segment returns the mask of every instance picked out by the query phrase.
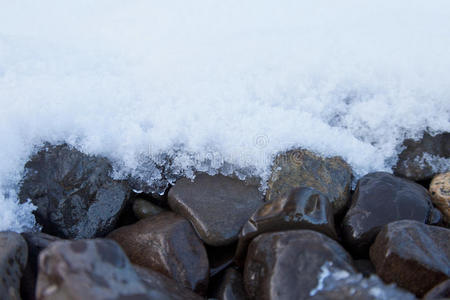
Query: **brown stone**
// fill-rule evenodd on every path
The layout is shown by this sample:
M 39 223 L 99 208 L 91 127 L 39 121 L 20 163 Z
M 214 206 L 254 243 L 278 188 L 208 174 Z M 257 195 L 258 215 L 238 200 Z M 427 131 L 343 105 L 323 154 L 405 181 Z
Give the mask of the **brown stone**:
M 447 280 L 439 284 L 426 293 L 424 297 L 422 298 L 425 300 L 439 300 L 450 299 L 450 279 Z
M 431 182 L 429 190 L 430 190 L 431 197 L 432 201 L 441 212 L 443 216 L 445 222 L 450 223 L 450 172 L 440 174 L 435 176 Z
M 135 215 L 138 219 L 145 219 L 143 218 L 154 216 L 164 211 L 164 209 L 146 200 L 138 198 L 134 202 L 132 208 Z
M 219 300 L 244 300 L 246 299 L 242 276 L 239 272 L 232 268 L 228 268 L 226 271 L 219 288 L 219 290 L 216 298 Z
M 129 258 L 134 264 L 154 270 L 172 278 L 184 286 L 198 293 L 203 293 L 207 290 L 209 271 L 209 265 L 206 250 L 191 225 L 186 219 L 171 212 L 164 212 L 152 217 L 146 218 L 132 225 L 119 228 L 108 235 L 108 237 L 118 242 Z

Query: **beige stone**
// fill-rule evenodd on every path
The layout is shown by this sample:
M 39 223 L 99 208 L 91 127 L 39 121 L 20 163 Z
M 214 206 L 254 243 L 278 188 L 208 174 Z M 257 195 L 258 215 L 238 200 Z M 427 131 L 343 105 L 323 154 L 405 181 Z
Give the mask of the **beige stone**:
M 445 221 L 450 223 L 450 172 L 446 172 L 448 173 L 439 174 L 434 177 L 430 185 L 430 193 L 434 204 L 442 213 Z

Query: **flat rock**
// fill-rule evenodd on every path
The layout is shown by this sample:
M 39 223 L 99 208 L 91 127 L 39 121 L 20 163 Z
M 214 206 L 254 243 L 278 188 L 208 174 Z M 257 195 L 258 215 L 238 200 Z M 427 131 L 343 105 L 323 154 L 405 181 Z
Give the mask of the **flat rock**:
M 77 150 L 66 145 L 48 146 L 36 154 L 25 165 L 25 175 L 21 183 L 19 198 L 23 203 L 29 199 L 38 207 L 35 213 L 37 222 L 43 226 L 43 231 L 64 238 L 90 238 L 104 235 L 113 229 L 129 195 L 128 187 L 123 183 L 112 179 L 110 175 L 112 171 L 111 164 L 106 158 L 86 155 Z
M 119 228 L 109 234 L 108 237 L 118 242 L 129 258 L 134 264 L 154 270 L 163 274 L 173 279 L 189 289 L 201 294 L 205 293 L 208 285 L 209 269 L 209 264 L 206 251 L 201 241 L 192 226 L 186 219 L 171 212 L 164 212 L 152 217 L 146 218 L 132 225 Z
M 351 274 L 355 273 L 350 256 L 338 243 L 325 235 L 311 230 L 292 230 L 288 231 L 261 234 L 250 243 L 244 270 L 244 281 L 246 292 L 250 299 L 308 299 L 312 290 L 319 284 L 322 265 L 329 261 L 336 267 Z
M 164 209 L 154 204 L 147 200 L 138 198 L 133 203 L 133 204 L 132 208 L 135 215 L 138 219 L 145 219 L 143 218 L 154 216 L 164 211 Z
M 450 299 L 450 279 L 447 280 L 439 284 L 426 293 L 424 297 L 422 298 L 425 300 L 431 300 L 436 299 L 436 300 L 440 299 L 441 300 L 446 299 Z
M 421 297 L 429 290 L 441 282 L 449 279 L 450 273 L 450 230 L 442 227 L 426 225 L 417 221 L 403 220 L 387 224 L 378 235 L 370 250 L 370 257 L 375 266 L 377 274 L 386 282 L 394 282 L 399 286 L 404 288 L 412 292 Z
M 424 223 L 428 221 L 431 215 L 432 206 L 429 194 L 422 186 L 406 179 L 400 178 L 384 172 L 377 172 L 365 175 L 359 181 L 352 199 L 352 203 L 343 220 L 343 235 L 351 250 L 361 255 L 366 256 L 369 248 L 382 226 L 391 222 L 404 219 L 416 220 Z
M 0 294 L 2 299 L 19 300 L 21 299 L 20 294 L 20 281 L 27 262 L 28 255 L 27 244 L 20 234 L 13 232 L 6 231 L 4 232 L 0 232 Z
M 276 157 L 273 165 L 271 177 L 268 182 L 268 188 L 266 196 L 266 201 L 272 201 L 284 196 L 287 196 L 293 188 L 302 187 L 311 187 L 318 190 L 327 196 L 330 201 L 335 214 L 342 212 L 348 204 L 350 195 L 352 172 L 350 167 L 341 157 L 324 158 L 306 150 L 299 149 L 280 154 Z
M 193 182 L 186 178 L 181 179 L 176 182 L 175 186 L 170 189 L 168 196 L 169 204 L 172 210 L 185 217 L 192 223 L 202 240 L 207 244 L 213 246 L 222 246 L 230 244 L 236 241 L 240 230 L 248 219 L 263 203 L 263 197 L 256 185 L 248 185 L 237 179 L 227 177 L 220 175 L 211 176 L 206 174 L 198 174 Z
M 436 174 L 450 171 L 450 133 L 446 132 L 433 136 L 426 132 L 420 140 L 416 141 L 412 139 L 407 139 L 403 142 L 404 150 L 399 155 L 397 163 L 393 170 L 396 175 L 407 178 L 411 180 L 418 181 L 430 179 Z
M 338 239 L 336 233 L 334 226 L 334 220 L 332 208 L 330 202 L 326 196 L 320 192 L 310 187 L 294 188 L 288 196 L 281 197 L 266 203 L 254 213 L 244 226 L 239 236 L 239 241 L 236 256 L 236 261 L 239 262 L 243 260 L 248 246 L 252 239 L 261 233 L 297 229 L 309 229 L 323 233 L 334 239 Z
M 228 268 L 226 271 L 219 288 L 219 290 L 216 298 L 219 300 L 244 300 L 246 299 L 242 276 L 239 272 L 232 268 Z
M 439 174 L 435 176 L 431 182 L 429 190 L 431 195 L 432 201 L 441 212 L 443 216 L 444 222 L 450 223 L 450 172 L 446 172 L 448 173 Z

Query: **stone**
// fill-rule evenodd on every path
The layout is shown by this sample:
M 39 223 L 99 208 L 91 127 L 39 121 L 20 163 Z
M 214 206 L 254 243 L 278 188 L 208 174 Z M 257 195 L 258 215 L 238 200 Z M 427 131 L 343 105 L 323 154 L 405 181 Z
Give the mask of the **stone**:
M 450 133 L 448 132 L 441 133 L 433 136 L 426 132 L 420 140 L 416 141 L 412 139 L 406 139 L 403 143 L 404 150 L 399 154 L 397 163 L 393 170 L 395 175 L 407 178 L 414 181 L 421 181 L 431 179 L 436 174 L 450 171 Z
M 137 265 L 148 268 L 161 273 L 173 279 L 182 285 L 200 294 L 205 294 L 208 285 L 209 271 L 209 264 L 207 254 L 204 246 L 191 225 L 186 219 L 171 212 L 163 212 L 153 217 L 149 217 L 141 220 L 135 224 L 119 228 L 110 233 L 107 237 L 117 241 L 132 262 Z
M 437 208 L 442 212 L 443 218 L 445 222 L 450 223 L 450 172 L 446 172 L 448 173 L 439 174 L 435 176 L 431 182 L 429 190 L 430 192 L 432 201 Z
M 417 299 L 414 295 L 402 289 L 397 288 L 395 285 L 386 285 L 380 278 L 375 275 L 373 275 L 368 278 L 364 278 L 362 274 L 352 274 L 346 271 L 334 267 L 332 263 L 327 262 L 322 266 L 318 284 L 314 289 L 310 291 L 309 297 L 304 299 L 319 300 L 345 300 L 349 299 L 368 300 L 388 300 L 392 299 L 411 300 Z
M 450 230 L 442 227 L 427 225 L 416 221 L 408 220 L 402 220 L 385 225 L 375 240 L 370 250 L 370 256 L 371 260 L 375 266 L 377 274 L 387 283 L 395 282 L 399 286 L 415 293 L 418 297 L 422 297 L 427 291 L 441 282 L 449 279 L 450 273 Z
M 15 300 L 20 300 L 20 281 L 27 262 L 28 255 L 27 244 L 20 234 L 13 232 L 5 231 L 0 233 L 0 294 L 2 299 Z
M 331 205 L 327 197 L 319 191 L 309 187 L 294 188 L 288 196 L 281 197 L 266 203 L 254 213 L 244 226 L 240 233 L 238 247 L 236 255 L 236 261 L 241 264 L 246 252 L 248 245 L 252 239 L 261 233 L 297 229 L 309 229 L 323 233 L 334 239 L 338 239 L 334 226 L 334 219 Z
M 90 238 L 104 235 L 113 229 L 122 210 L 129 196 L 128 186 L 122 182 L 116 181 L 111 178 L 112 166 L 106 158 L 86 155 L 75 149 L 65 145 L 49 146 L 35 154 L 25 165 L 25 175 L 21 183 L 19 198 L 23 203 L 29 199 L 38 207 L 35 213 L 37 222 L 43 226 L 43 231 L 50 234 L 65 238 Z
M 36 299 L 35 298 L 36 283 L 38 272 L 38 257 L 41 251 L 50 245 L 52 242 L 60 240 L 59 238 L 40 232 L 26 232 L 21 234 L 25 240 L 27 244 L 28 248 L 28 261 L 24 272 L 22 277 L 21 284 L 21 294 L 23 299 L 32 300 Z
M 238 235 L 242 227 L 248 219 L 263 203 L 263 197 L 256 185 L 248 185 L 237 179 L 226 177 L 222 175 L 211 176 L 206 174 L 198 174 L 193 182 L 186 178 L 181 179 L 176 182 L 175 186 L 170 189 L 168 196 L 168 201 L 172 210 L 188 219 L 192 223 L 202 240 L 207 244 L 213 246 L 222 246 L 230 244 L 237 241 Z
M 134 202 L 132 208 L 135 215 L 138 219 L 145 219 L 143 218 L 154 216 L 164 211 L 164 209 L 146 200 L 137 198 Z
M 450 279 L 447 280 L 439 284 L 426 293 L 424 297 L 422 298 L 425 300 L 430 300 L 437 299 L 435 300 L 442 299 L 440 300 L 446 299 L 450 299 Z
M 279 154 L 276 158 L 273 165 L 271 177 L 269 178 L 266 199 L 269 202 L 285 196 L 294 188 L 301 187 L 312 187 L 326 195 L 331 203 L 334 214 L 339 214 L 347 207 L 350 195 L 352 172 L 350 166 L 340 157 L 323 158 L 307 150 L 298 149 Z
M 351 274 L 356 273 L 353 267 L 351 257 L 337 242 L 323 234 L 309 230 L 292 230 L 279 232 L 261 234 L 250 243 L 244 270 L 244 282 L 247 295 L 251 299 L 307 299 L 311 291 L 318 285 L 322 266 L 327 262 L 331 262 L 336 267 Z
M 367 256 L 369 248 L 382 226 L 391 222 L 404 219 L 409 219 L 419 221 L 424 223 L 428 221 L 432 210 L 432 206 L 429 194 L 422 186 L 406 179 L 400 178 L 384 172 L 375 172 L 363 176 L 359 181 L 352 199 L 352 203 L 343 220 L 343 236 L 350 249 L 359 255 L 363 256 Z
M 137 273 L 123 251 L 116 242 L 108 239 L 94 239 L 90 240 L 62 241 L 56 241 L 43 250 L 39 256 L 39 271 L 36 294 L 37 300 L 63 299 L 80 300 L 89 299 L 104 300 L 141 299 L 145 300 L 168 299 L 181 299 L 176 297 L 171 297 L 170 292 L 177 289 L 163 290 L 167 285 L 159 287 L 148 282 L 148 277 L 143 280 Z
M 229 266 L 233 264 L 234 258 L 236 251 L 236 243 L 234 243 L 229 245 L 220 247 L 214 247 L 206 245 L 206 248 L 209 260 L 210 272 L 210 278 L 218 274 L 229 267 Z
M 246 298 L 243 282 L 242 276 L 239 272 L 232 268 L 228 268 L 226 271 L 221 283 L 219 289 L 218 293 L 216 297 L 219 300 L 245 300 Z

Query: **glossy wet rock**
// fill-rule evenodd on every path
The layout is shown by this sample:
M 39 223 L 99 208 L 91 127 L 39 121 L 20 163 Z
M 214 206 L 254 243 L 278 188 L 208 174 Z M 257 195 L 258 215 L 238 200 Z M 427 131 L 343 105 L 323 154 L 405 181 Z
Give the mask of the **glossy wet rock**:
M 233 243 L 237 240 L 239 232 L 244 224 L 248 219 L 263 203 L 263 197 L 256 185 L 248 185 L 237 179 L 227 177 L 220 175 L 211 176 L 206 174 L 199 174 L 193 182 L 189 179 L 185 178 L 181 179 L 176 182 L 175 186 L 170 189 L 168 196 L 169 204 L 172 210 L 187 218 L 192 223 L 202 240 L 207 244 L 213 246 L 222 246 Z
M 135 215 L 138 219 L 145 219 L 143 218 L 154 216 L 164 211 L 164 209 L 146 200 L 138 198 L 134 202 L 132 208 Z
M 126 184 L 111 179 L 112 166 L 106 158 L 86 155 L 66 145 L 59 146 L 48 146 L 36 154 L 25 165 L 25 176 L 22 181 L 19 196 L 23 203 L 29 199 L 38 207 L 35 213 L 38 224 L 42 224 L 44 232 L 65 238 L 89 238 L 103 235 L 112 230 L 128 198 L 129 193 Z
M 378 235 L 370 250 L 370 257 L 375 266 L 377 274 L 386 282 L 394 282 L 399 286 L 404 288 L 414 293 L 419 297 L 423 296 L 426 292 L 441 282 L 449 279 L 450 273 L 450 230 L 445 228 L 434 226 L 426 225 L 416 221 L 404 220 L 387 224 Z
M 28 252 L 26 243 L 20 234 L 13 232 L 5 231 L 7 232 L 0 232 L 0 298 L 4 299 L 19 300 L 20 299 L 20 281 L 27 262 Z
M 439 174 L 433 178 L 430 184 L 430 188 L 429 188 L 432 200 L 432 201 L 441 212 L 446 223 L 450 223 L 450 172 L 446 172 L 448 173 Z
M 437 300 L 450 299 L 450 279 L 449 279 L 445 281 L 432 288 L 431 290 L 427 292 L 423 298 L 425 300 Z
M 397 164 L 394 169 L 394 173 L 399 176 L 407 178 L 416 181 L 431 179 L 435 174 L 450 171 L 450 133 L 448 132 L 443 133 L 433 136 L 425 132 L 423 136 L 420 140 L 416 141 L 412 139 L 408 139 L 404 141 L 403 146 L 407 147 L 399 154 L 399 158 Z M 433 167 L 430 162 L 434 163 L 436 166 Z
M 377 172 L 368 174 L 360 179 L 352 199 L 352 204 L 350 208 L 347 212 L 343 221 L 343 232 L 345 240 L 353 251 L 362 255 L 367 255 L 369 248 L 382 226 L 391 222 L 404 219 L 409 219 L 419 221 L 424 223 L 428 221 L 431 215 L 432 207 L 431 201 L 428 193 L 425 188 L 411 181 L 382 172 Z
M 244 282 L 247 295 L 252 299 L 308 299 L 310 293 L 318 284 L 322 266 L 327 262 L 331 262 L 334 266 L 351 274 L 355 273 L 350 256 L 338 243 L 323 234 L 309 230 L 294 230 L 288 231 L 261 234 L 250 243 L 244 270 Z
M 215 298 L 219 300 L 244 300 L 246 299 L 242 275 L 236 270 L 232 268 L 228 268 L 226 271 L 221 283 L 217 294 Z
M 186 287 L 199 293 L 205 293 L 208 284 L 209 270 L 208 258 L 205 248 L 191 225 L 186 219 L 171 212 L 165 212 L 152 217 L 146 218 L 132 225 L 119 228 L 108 235 L 108 237 L 118 242 L 124 250 L 129 258 L 134 264 L 157 271 L 173 279 Z
M 279 198 L 265 204 L 255 212 L 244 226 L 239 236 L 239 241 L 236 256 L 236 262 L 241 263 L 245 259 L 245 255 L 248 245 L 254 237 L 262 233 L 268 232 L 297 229 L 309 229 L 323 233 L 334 239 L 338 239 L 336 233 L 334 226 L 334 219 L 331 205 L 327 197 L 320 192 L 312 188 L 297 188 L 292 190 L 288 196 Z
M 293 188 L 302 187 L 311 187 L 317 189 L 328 197 L 331 203 L 334 213 L 342 212 L 348 203 L 350 193 L 352 172 L 350 167 L 341 157 L 323 158 L 309 151 L 300 149 L 286 152 L 277 156 L 274 163 L 271 176 L 268 183 L 268 188 L 266 196 L 266 201 L 273 201 L 290 193 Z

